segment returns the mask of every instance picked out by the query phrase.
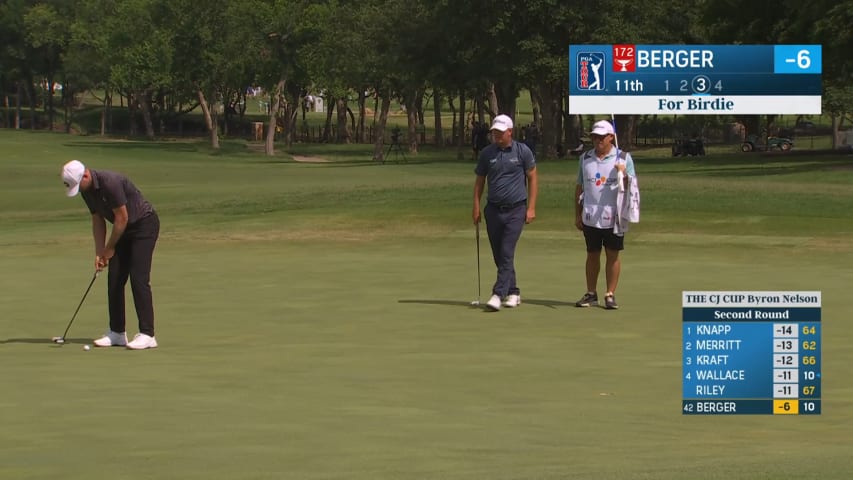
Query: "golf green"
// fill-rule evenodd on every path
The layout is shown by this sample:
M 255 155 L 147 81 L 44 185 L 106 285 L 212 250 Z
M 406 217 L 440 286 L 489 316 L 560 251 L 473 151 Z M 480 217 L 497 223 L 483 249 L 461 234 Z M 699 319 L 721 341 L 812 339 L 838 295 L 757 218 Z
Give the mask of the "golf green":
M 477 296 L 476 244 L 470 218 L 473 165 L 451 160 L 453 151 L 430 151 L 404 165 L 373 165 L 357 148 L 326 164 L 298 164 L 285 155 L 267 159 L 231 143 L 218 155 L 199 144 L 124 142 L 23 132 L 0 132 L 7 153 L 0 163 L 0 313 L 0 408 L 4 433 L 0 438 L 0 478 L 363 479 L 846 479 L 853 468 L 849 447 L 853 391 L 843 372 L 853 360 L 853 307 L 846 293 L 853 280 L 853 189 L 849 157 L 789 157 L 711 156 L 701 161 L 635 156 L 644 194 L 642 219 L 627 235 L 616 311 L 572 306 L 584 291 L 584 245 L 568 210 L 577 164 L 566 160 L 540 163 L 541 197 L 536 221 L 524 229 L 516 259 L 523 304 L 491 314 L 469 305 Z M 682 416 L 682 291 L 822 291 L 822 414 L 818 416 Z M 91 279 L 93 259 L 90 222 L 82 200 L 64 198 L 58 168 L 70 158 L 128 174 L 158 209 L 163 224 L 152 273 L 159 349 L 144 351 L 82 347 L 107 329 L 105 277 L 97 279 L 62 347 L 49 340 L 61 334 Z M 496 274 L 485 237 L 480 245 L 484 298 Z M 128 288 L 128 334 L 137 332 Z

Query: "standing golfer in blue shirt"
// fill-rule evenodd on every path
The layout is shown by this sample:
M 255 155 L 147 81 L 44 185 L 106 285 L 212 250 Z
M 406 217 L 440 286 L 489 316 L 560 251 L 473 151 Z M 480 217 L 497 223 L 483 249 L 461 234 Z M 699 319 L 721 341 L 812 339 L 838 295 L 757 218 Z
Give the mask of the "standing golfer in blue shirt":
M 517 284 L 514 264 L 515 250 L 525 224 L 534 221 L 538 186 L 534 153 L 524 144 L 512 139 L 513 120 L 505 114 L 494 118 L 491 128 L 492 143 L 481 151 L 475 171 L 473 210 L 473 223 L 478 224 L 481 218 L 481 199 L 487 180 L 488 184 L 487 204 L 483 210 L 494 261 L 497 267 L 497 278 L 492 290 L 492 295 L 485 307 L 492 311 L 499 311 L 502 305 L 512 309 L 521 303 L 520 289 Z

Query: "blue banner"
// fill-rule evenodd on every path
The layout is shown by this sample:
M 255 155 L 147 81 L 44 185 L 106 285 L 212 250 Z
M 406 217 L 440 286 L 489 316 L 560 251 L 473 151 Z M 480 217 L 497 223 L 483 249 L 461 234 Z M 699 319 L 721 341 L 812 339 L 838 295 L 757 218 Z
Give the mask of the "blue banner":
M 569 95 L 617 96 L 671 95 L 819 96 L 822 92 L 822 74 L 821 45 L 656 45 L 624 44 L 620 45 L 569 45 Z

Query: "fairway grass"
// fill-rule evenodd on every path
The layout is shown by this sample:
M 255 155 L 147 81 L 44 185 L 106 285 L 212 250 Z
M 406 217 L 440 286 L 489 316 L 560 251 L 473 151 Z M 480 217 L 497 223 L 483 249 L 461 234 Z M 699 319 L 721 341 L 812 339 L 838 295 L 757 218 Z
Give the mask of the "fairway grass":
M 576 166 L 567 161 L 540 164 L 541 196 L 536 221 L 525 229 L 516 258 L 523 303 L 519 309 L 490 313 L 468 306 L 477 296 L 474 232 L 469 220 L 474 165 L 447 160 L 454 152 L 431 151 L 406 165 L 376 165 L 343 155 L 326 164 L 300 164 L 285 154 L 267 160 L 231 144 L 227 153 L 213 155 L 202 146 L 122 143 L 59 135 L 0 132 L 5 154 L 0 164 L 0 290 L 0 413 L 0 479 L 168 478 L 190 479 L 848 479 L 853 467 L 849 447 L 853 417 L 853 391 L 844 372 L 853 361 L 850 288 L 853 283 L 853 177 L 849 157 L 799 158 L 724 156 L 697 161 L 635 157 L 643 194 L 643 218 L 626 239 L 618 311 L 573 308 L 583 291 L 583 242 L 567 208 Z M 685 290 L 821 290 L 823 297 L 822 416 L 681 416 L 681 292 Z M 82 200 L 64 198 L 58 168 L 71 157 L 93 166 L 127 172 L 157 208 L 163 225 L 152 272 L 159 349 L 139 352 L 122 349 L 81 349 L 107 327 L 105 278 L 98 279 L 62 347 L 48 340 L 62 333 L 90 279 L 92 259 L 90 224 Z M 485 238 L 481 239 L 484 302 L 495 275 Z M 135 314 L 128 300 L 128 334 L 136 333 Z

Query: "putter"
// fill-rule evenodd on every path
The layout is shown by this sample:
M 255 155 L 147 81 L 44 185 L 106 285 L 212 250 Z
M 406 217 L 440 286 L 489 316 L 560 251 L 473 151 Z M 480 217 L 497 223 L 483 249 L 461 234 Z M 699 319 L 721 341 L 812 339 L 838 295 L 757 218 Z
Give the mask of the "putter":
M 475 225 L 475 236 L 476 250 L 477 278 L 477 300 L 471 302 L 471 306 L 480 306 L 481 290 L 481 279 L 480 256 L 480 236 L 479 221 Z
M 65 338 L 79 311 L 86 298 L 94 283 L 97 278 L 99 271 L 96 270 L 84 294 L 64 332 L 62 336 L 58 337 L 52 337 L 52 341 L 57 344 L 65 344 Z

